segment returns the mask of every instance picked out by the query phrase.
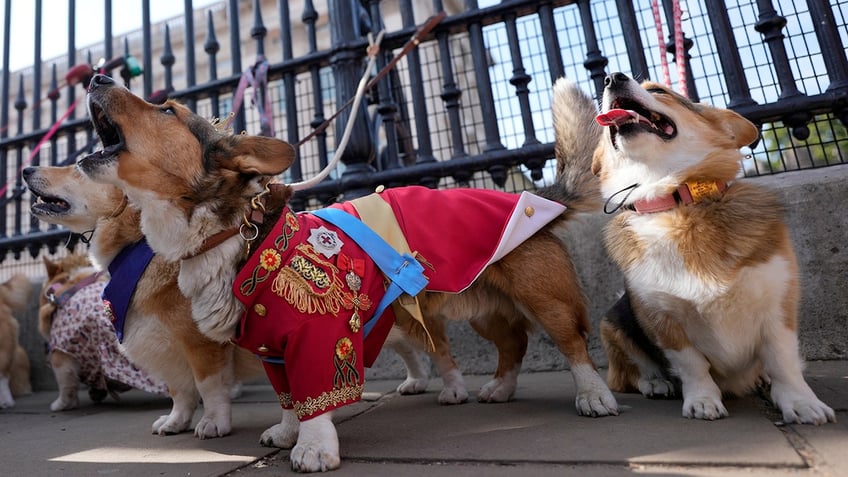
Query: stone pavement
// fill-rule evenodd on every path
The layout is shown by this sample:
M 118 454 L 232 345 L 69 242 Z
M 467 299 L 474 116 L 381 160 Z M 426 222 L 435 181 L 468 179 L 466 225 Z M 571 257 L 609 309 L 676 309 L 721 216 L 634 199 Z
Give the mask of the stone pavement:
M 848 361 L 809 362 L 806 376 L 819 397 L 837 411 L 838 423 L 819 427 L 781 424 L 779 414 L 758 397 L 726 401 L 731 417 L 710 423 L 680 417 L 681 401 L 648 400 L 637 395 L 618 394 L 621 416 L 596 419 L 576 416 L 573 405 L 574 387 L 568 370 L 521 374 L 515 400 L 505 404 L 481 404 L 473 401 L 457 406 L 439 406 L 435 400 L 442 381 L 433 379 L 427 393 L 416 396 L 398 396 L 393 390 L 398 380 L 375 380 L 367 384 L 367 399 L 336 413 L 343 463 L 334 476 L 469 476 L 556 475 L 607 476 L 644 475 L 667 476 L 848 476 Z M 234 405 L 232 435 L 223 438 L 199 440 L 190 433 L 161 437 L 150 434 L 151 423 L 170 408 L 169 400 L 134 391 L 122 395 L 121 400 L 92 404 L 84 391 L 79 409 L 58 413 L 48 411 L 56 392 L 47 391 L 20 398 L 15 408 L 0 411 L 0 476 L 209 476 L 266 477 L 292 474 L 288 464 L 288 451 L 261 447 L 257 442 L 263 429 L 279 421 L 279 407 L 269 385 L 250 385 Z M 489 378 L 471 375 L 467 380 L 471 394 Z

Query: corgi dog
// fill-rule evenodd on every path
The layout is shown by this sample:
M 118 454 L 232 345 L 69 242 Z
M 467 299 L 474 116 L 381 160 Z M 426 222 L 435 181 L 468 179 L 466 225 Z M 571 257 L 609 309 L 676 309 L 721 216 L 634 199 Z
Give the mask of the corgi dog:
M 15 274 L 0 285 L 0 409 L 12 408 L 15 404 L 15 398 L 32 393 L 32 388 L 30 380 L 30 364 L 28 355 L 19 342 L 19 324 L 14 315 L 25 310 L 31 293 L 32 285 L 27 277 L 22 274 Z
M 51 411 L 61 411 L 76 408 L 80 404 L 78 395 L 81 381 L 87 385 L 90 399 L 94 402 L 100 402 L 110 395 L 117 399 L 119 393 L 135 388 L 155 394 L 168 395 L 166 386 L 132 364 L 121 351 L 112 321 L 101 297 L 108 280 L 108 274 L 95 269 L 86 255 L 69 254 L 55 259 L 43 257 L 46 275 L 39 300 L 39 317 L 38 329 L 48 346 L 48 363 L 54 374 L 59 390 L 59 396 L 50 405 Z
M 818 425 L 835 420 L 834 411 L 818 399 L 803 377 L 797 334 L 797 311 L 800 292 L 798 267 L 784 218 L 784 208 L 776 195 L 748 180 L 736 180 L 742 156 L 739 149 L 755 142 L 759 134 L 756 126 L 733 111 L 693 102 L 659 84 L 647 82 L 641 85 L 623 73 L 613 73 L 606 78 L 601 111 L 596 120 L 606 129 L 593 157 L 593 172 L 599 176 L 606 212 L 616 214 L 604 230 L 606 250 L 625 275 L 625 294 L 601 321 L 601 337 L 609 358 L 608 382 L 614 391 L 638 391 L 649 398 L 682 395 L 684 417 L 711 420 L 728 416 L 722 395 L 746 395 L 762 383 L 770 383 L 770 397 L 785 421 Z
M 499 369 L 485 391 L 494 397 L 513 393 L 531 322 L 539 323 L 569 360 L 577 389 L 575 403 L 579 414 L 593 416 L 617 415 L 617 403 L 590 359 L 586 342 L 589 325 L 584 295 L 565 246 L 554 232 L 577 212 L 599 206 L 596 182 L 589 172 L 589 159 L 580 167 L 570 167 L 544 197 L 468 189 L 437 191 L 421 187 L 389 189 L 318 211 L 295 213 L 286 205 L 293 189 L 271 179 L 287 170 L 295 158 L 293 147 L 277 138 L 226 133 L 172 100 L 158 106 L 144 101 L 107 76 L 97 75 L 90 80 L 88 111 L 103 149 L 81 159 L 76 166 L 93 180 L 119 186 L 141 213 L 141 227 L 153 250 L 180 265 L 178 286 L 192 300 L 193 314 L 200 330 L 213 341 L 235 341 L 261 356 L 284 411 L 282 421 L 264 432 L 262 443 L 292 449 L 290 457 L 294 471 L 327 471 L 340 466 L 338 435 L 332 421 L 332 411 L 361 397 L 363 366 L 372 362 L 392 325 L 439 340 L 438 324 L 445 320 L 468 320 L 483 336 L 495 342 L 499 352 Z M 593 104 L 584 94 L 565 85 L 556 92 L 555 104 Z M 563 154 L 587 147 L 582 140 L 562 145 Z M 561 107 L 564 122 L 572 119 L 569 108 Z M 568 154 L 566 158 L 591 158 L 590 153 Z
M 231 433 L 231 393 L 237 392 L 239 383 L 262 377 L 262 365 L 251 355 L 231 345 L 211 341 L 199 332 L 191 317 L 191 302 L 181 294 L 177 285 L 178 264 L 168 263 L 161 256 L 153 255 L 134 285 L 134 290 L 126 296 L 125 313 L 111 317 L 123 321 L 121 349 L 131 363 L 166 385 L 173 404 L 169 414 L 159 417 L 152 425 L 152 432 L 159 435 L 176 434 L 189 429 L 201 398 L 203 402 L 203 413 L 193 430 L 199 439 L 219 437 Z M 115 279 L 116 274 L 124 274 L 134 257 L 121 254 L 142 241 L 138 210 L 128 206 L 126 198 L 119 188 L 97 184 L 81 174 L 75 166 L 51 167 L 50 166 L 27 167 L 21 173 L 30 191 L 36 199 L 29 211 L 41 221 L 64 226 L 74 233 L 90 234 L 89 258 L 98 270 L 110 271 L 110 281 Z M 132 280 L 118 284 L 128 290 L 133 290 Z

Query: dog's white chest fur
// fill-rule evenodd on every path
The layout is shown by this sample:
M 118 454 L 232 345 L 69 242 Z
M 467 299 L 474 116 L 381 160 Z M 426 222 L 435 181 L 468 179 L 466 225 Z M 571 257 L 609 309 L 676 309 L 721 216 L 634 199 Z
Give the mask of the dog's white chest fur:
M 644 254 L 636 260 L 631 268 L 625 271 L 634 290 L 641 293 L 664 293 L 694 303 L 704 303 L 711 302 L 726 292 L 727 284 L 717 281 L 707 279 L 687 267 L 678 243 L 669 236 L 669 230 L 650 216 L 635 216 L 630 220 L 631 228 L 645 245 Z
M 760 340 L 751 340 L 752 336 L 768 335 L 778 327 L 786 326 L 779 317 L 786 315 L 781 309 L 783 300 L 791 284 L 790 261 L 777 253 L 766 262 L 739 268 L 737 272 L 719 275 L 704 269 L 692 268 L 692 260 L 686 260 L 677 242 L 670 238 L 669 231 L 649 216 L 636 216 L 632 221 L 633 229 L 645 245 L 644 253 L 625 271 L 629 285 L 636 295 L 649 298 L 653 305 L 671 312 L 690 338 L 692 344 L 708 357 L 719 372 L 737 369 L 755 358 Z M 738 265 L 727 263 L 728 270 Z

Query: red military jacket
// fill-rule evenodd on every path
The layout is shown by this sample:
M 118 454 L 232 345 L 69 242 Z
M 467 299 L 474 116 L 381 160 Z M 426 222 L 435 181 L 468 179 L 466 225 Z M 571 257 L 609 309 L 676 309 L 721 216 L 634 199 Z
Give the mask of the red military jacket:
M 364 384 L 364 367 L 373 364 L 394 321 L 390 306 L 381 317 L 371 316 L 385 292 L 384 276 L 362 248 L 342 230 L 309 213 L 295 213 L 286 208 L 277 224 L 239 273 L 234 283 L 234 292 L 246 309 L 234 341 L 262 358 L 269 378 L 284 408 L 293 408 L 302 421 L 360 399 Z M 468 287 L 488 264 L 499 259 L 563 211 L 564 206 L 527 193 L 519 195 L 480 189 L 435 190 L 414 186 L 385 190 L 379 194 L 390 205 L 410 248 L 425 265 L 424 272 L 429 281 L 427 290 L 456 293 Z M 363 338 L 362 327 L 370 319 L 380 319 L 367 338 Z M 351 203 L 333 205 L 358 216 Z

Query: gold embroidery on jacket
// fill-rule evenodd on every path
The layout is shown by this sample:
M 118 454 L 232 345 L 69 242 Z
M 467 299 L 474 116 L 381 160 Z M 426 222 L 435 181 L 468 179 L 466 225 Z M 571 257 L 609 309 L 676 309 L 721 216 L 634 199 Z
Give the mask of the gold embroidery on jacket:
M 335 372 L 334 376 L 333 385 L 334 389 L 341 389 L 356 386 L 360 381 L 360 374 L 356 368 L 357 355 L 351 340 L 346 337 L 342 337 L 337 343 L 335 348 L 334 363 Z
M 357 386 L 335 389 L 328 392 L 324 392 L 316 398 L 309 397 L 303 402 L 294 402 L 293 406 L 298 418 L 302 419 L 316 413 L 345 402 L 358 399 L 362 394 L 364 387 L 362 384 Z
M 281 392 L 277 396 L 283 408 L 289 409 L 293 408 L 293 404 L 292 397 L 291 393 Z
M 300 244 L 295 247 L 302 255 L 297 255 L 292 258 L 291 262 L 280 270 L 272 284 L 272 292 L 284 299 L 302 313 L 315 314 L 327 314 L 338 315 L 343 303 L 350 300 L 349 293 L 344 290 L 340 272 L 333 264 L 320 258 L 309 244 Z
M 268 279 L 273 271 L 279 266 L 280 254 L 274 250 L 269 248 L 262 251 L 260 257 L 259 263 L 256 265 L 249 278 L 245 279 L 239 286 L 239 291 L 245 296 L 250 296 L 256 289 L 258 285 Z M 291 211 L 287 210 L 285 215 L 281 233 L 275 240 L 274 244 L 277 249 L 282 252 L 286 251 L 289 245 L 289 240 L 293 237 L 300 227 L 296 217 Z
M 294 236 L 296 232 L 300 230 L 300 225 L 295 215 L 289 210 L 287 210 L 284 218 L 285 222 L 283 227 L 282 234 L 275 239 L 275 247 L 282 252 L 286 251 L 288 248 L 290 239 Z

